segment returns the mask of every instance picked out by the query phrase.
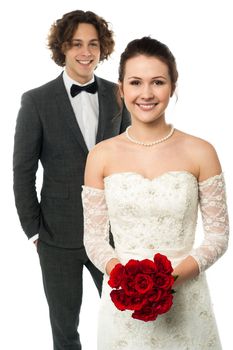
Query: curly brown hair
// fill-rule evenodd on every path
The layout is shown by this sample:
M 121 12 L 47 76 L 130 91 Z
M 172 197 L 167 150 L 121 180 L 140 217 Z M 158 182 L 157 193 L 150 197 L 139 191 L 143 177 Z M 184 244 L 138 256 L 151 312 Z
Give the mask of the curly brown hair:
M 48 37 L 48 47 L 52 52 L 51 56 L 57 65 L 61 66 L 65 66 L 65 59 L 64 48 L 69 48 L 73 46 L 71 41 L 76 30 L 79 24 L 82 23 L 92 24 L 96 29 L 98 33 L 100 44 L 100 61 L 107 59 L 113 51 L 115 43 L 113 37 L 113 31 L 108 28 L 108 23 L 101 17 L 90 11 L 77 10 L 64 14 L 62 18 L 57 20 L 51 27 Z

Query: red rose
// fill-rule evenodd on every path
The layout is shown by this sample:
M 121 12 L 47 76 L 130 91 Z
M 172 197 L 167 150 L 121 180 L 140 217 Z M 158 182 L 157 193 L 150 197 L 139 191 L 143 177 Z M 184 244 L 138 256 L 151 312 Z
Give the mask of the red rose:
M 108 282 L 109 286 L 113 288 L 119 288 L 121 284 L 124 275 L 125 269 L 125 268 L 122 264 L 118 263 L 112 270 L 110 274 L 110 278 Z
M 119 310 L 123 311 L 127 309 L 127 306 L 129 302 L 129 297 L 125 294 L 123 290 L 122 289 L 120 290 L 114 290 L 110 292 L 110 296 L 114 304 Z
M 116 307 L 120 310 L 123 311 L 127 309 L 128 310 L 137 310 L 141 309 L 146 302 L 142 295 L 136 294 L 132 296 L 129 296 L 125 294 L 124 290 L 120 289 L 118 290 L 114 290 L 110 292 L 110 295 L 111 299 Z
M 154 282 L 157 288 L 166 289 L 171 289 L 172 286 L 174 282 L 174 277 L 172 275 L 168 275 L 163 273 L 158 272 L 154 277 Z
M 151 291 L 154 285 L 154 283 L 152 279 L 149 275 L 140 273 L 136 275 L 135 280 L 135 288 L 139 293 L 144 294 L 148 292 L 149 291 Z
M 155 309 L 158 314 L 161 314 L 165 313 L 170 310 L 171 307 L 173 303 L 173 296 L 170 292 L 169 294 L 164 295 L 160 301 L 159 300 L 158 304 Z
M 136 319 L 141 320 L 146 322 L 151 321 L 157 320 L 156 319 L 158 315 L 155 310 L 150 304 L 146 304 L 144 307 L 139 310 L 134 311 L 132 315 L 133 318 Z
M 154 289 L 148 296 L 148 301 L 152 302 L 150 303 L 155 303 L 159 301 L 162 295 L 163 294 L 161 289 Z
M 125 275 L 124 278 L 121 283 L 121 286 L 125 292 L 128 296 L 134 295 L 136 293 L 135 286 L 135 276 L 129 276 Z
M 147 301 L 144 297 L 144 295 L 138 293 L 128 297 L 128 302 L 127 309 L 130 310 L 140 310 L 147 302 Z
M 166 274 L 171 274 L 173 271 L 173 269 L 170 261 L 166 256 L 159 253 L 158 253 L 154 255 L 154 261 L 158 268 L 158 271 L 163 272 Z
M 156 264 L 152 261 L 148 259 L 143 259 L 145 260 L 140 261 L 140 268 L 141 272 L 145 273 L 146 274 L 156 273 L 157 272 L 157 268 Z
M 129 260 L 125 266 L 125 269 L 126 273 L 130 275 L 130 276 L 134 276 L 136 274 L 140 271 L 140 262 L 137 260 L 132 259 L 130 260 Z

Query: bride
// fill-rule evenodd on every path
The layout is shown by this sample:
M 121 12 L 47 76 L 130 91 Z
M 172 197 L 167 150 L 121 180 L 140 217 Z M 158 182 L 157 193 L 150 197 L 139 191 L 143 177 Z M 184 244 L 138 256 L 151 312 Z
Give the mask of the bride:
M 85 185 L 82 192 L 84 213 L 84 241 L 89 259 L 105 274 L 99 315 L 98 334 L 98 350 L 150 350 L 154 349 L 171 350 L 220 350 L 221 346 L 212 308 L 205 275 L 205 271 L 226 251 L 228 242 L 228 219 L 225 195 L 225 185 L 220 163 L 214 147 L 206 141 L 178 130 L 166 123 L 165 114 L 169 101 L 175 90 L 178 76 L 175 58 L 166 45 L 148 36 L 130 42 L 121 56 L 119 72 L 119 81 L 121 94 L 127 108 L 131 114 L 132 124 L 123 134 L 100 143 L 89 153 L 85 175 Z M 111 289 L 108 284 L 109 274 L 117 263 L 125 264 L 131 259 L 152 259 L 155 253 L 165 254 L 171 262 L 174 270 L 173 275 L 179 275 L 174 285 L 175 291 L 172 308 L 154 321 L 145 322 L 131 318 L 131 312 L 118 310 L 111 301 L 110 295 Z M 194 248 L 198 206 L 202 214 L 204 237 L 201 245 Z M 109 243 L 109 224 L 114 238 L 114 249 Z

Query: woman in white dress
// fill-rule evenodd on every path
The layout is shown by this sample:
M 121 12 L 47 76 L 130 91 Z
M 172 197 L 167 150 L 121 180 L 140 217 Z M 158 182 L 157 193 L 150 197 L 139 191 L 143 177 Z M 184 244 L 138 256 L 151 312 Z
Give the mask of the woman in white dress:
M 121 94 L 131 115 L 132 124 L 123 134 L 100 143 L 90 152 L 86 166 L 85 185 L 82 192 L 84 212 L 84 241 L 89 259 L 105 274 L 99 315 L 98 336 L 98 350 L 208 350 L 220 350 L 221 346 L 215 321 L 205 276 L 205 272 L 226 250 L 228 242 L 228 220 L 223 172 L 214 147 L 206 141 L 176 129 L 166 123 L 165 112 L 170 99 L 174 93 L 178 76 L 175 59 L 166 45 L 152 38 L 146 37 L 130 42 L 121 56 L 119 72 L 119 82 Z M 172 308 L 154 321 L 145 322 L 131 318 L 132 311 L 119 311 L 110 300 L 111 289 L 107 283 L 111 271 L 117 263 L 126 264 L 129 259 L 153 259 L 154 254 L 158 252 L 167 256 L 171 261 L 174 269 L 173 274 L 179 276 L 174 285 L 175 291 Z M 204 237 L 201 245 L 194 248 L 195 233 L 197 218 L 198 206 L 202 214 Z M 109 243 L 109 223 L 113 234 L 115 249 Z

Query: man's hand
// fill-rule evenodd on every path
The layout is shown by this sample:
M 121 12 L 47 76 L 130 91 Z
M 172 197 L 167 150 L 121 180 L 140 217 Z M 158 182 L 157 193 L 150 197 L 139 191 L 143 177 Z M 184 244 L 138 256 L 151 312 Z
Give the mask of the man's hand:
M 37 238 L 33 243 L 34 243 L 36 247 L 37 249 L 38 240 Z

